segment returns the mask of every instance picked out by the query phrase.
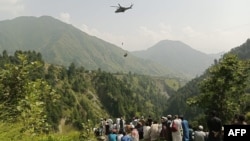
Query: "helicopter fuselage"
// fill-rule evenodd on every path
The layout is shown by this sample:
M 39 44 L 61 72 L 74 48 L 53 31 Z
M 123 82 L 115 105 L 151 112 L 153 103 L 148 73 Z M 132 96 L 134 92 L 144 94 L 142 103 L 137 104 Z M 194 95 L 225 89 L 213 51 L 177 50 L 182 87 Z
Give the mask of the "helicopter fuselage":
M 129 9 L 132 9 L 130 8 L 121 7 L 117 8 L 117 10 L 115 12 L 115 13 L 124 12 Z
M 132 3 L 131 6 L 127 7 L 124 7 L 119 4 L 118 4 L 117 8 L 115 12 L 116 13 L 124 12 L 129 9 L 132 9 L 133 5 Z M 114 6 L 113 5 L 113 7 L 114 7 Z

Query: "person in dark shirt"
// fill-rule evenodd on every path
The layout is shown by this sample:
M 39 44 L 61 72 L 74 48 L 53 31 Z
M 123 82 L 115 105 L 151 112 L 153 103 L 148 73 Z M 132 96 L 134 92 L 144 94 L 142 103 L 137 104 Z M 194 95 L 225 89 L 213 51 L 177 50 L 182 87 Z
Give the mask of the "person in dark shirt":
M 191 124 L 189 124 L 189 141 L 193 141 L 194 137 L 194 130 Z
M 160 132 L 160 139 L 163 140 L 167 140 L 167 117 L 162 117 L 161 120 L 161 124 L 162 128 Z
M 149 114 L 147 121 L 149 126 L 151 126 L 153 121 L 153 120 Z
M 222 124 L 221 119 L 216 116 L 216 112 L 214 111 L 213 110 L 210 114 L 210 117 L 207 122 L 207 126 L 209 131 L 208 137 L 208 141 L 221 141 L 221 134 Z
M 124 132 L 124 128 L 125 122 L 123 118 L 121 116 L 119 124 L 119 130 L 123 132 Z
M 167 129 L 166 130 L 167 134 L 166 132 L 167 136 L 167 141 L 172 141 L 172 133 L 170 125 L 171 125 L 172 121 L 172 115 L 168 115 L 167 118 Z

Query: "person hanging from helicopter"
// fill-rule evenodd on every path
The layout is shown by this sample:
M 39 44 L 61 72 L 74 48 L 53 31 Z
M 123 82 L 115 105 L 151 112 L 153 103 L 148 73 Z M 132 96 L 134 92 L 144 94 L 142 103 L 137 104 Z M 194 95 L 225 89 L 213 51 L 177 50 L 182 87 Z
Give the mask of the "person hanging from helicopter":
M 115 12 L 116 13 L 124 12 L 129 9 L 132 9 L 133 5 L 132 3 L 129 7 L 124 7 L 119 4 L 117 5 L 119 6 L 110 6 L 113 7 L 117 7 L 117 8 Z
M 122 56 L 127 57 L 128 53 L 126 51 L 125 54 Z M 121 45 L 123 46 L 124 43 L 122 41 Z

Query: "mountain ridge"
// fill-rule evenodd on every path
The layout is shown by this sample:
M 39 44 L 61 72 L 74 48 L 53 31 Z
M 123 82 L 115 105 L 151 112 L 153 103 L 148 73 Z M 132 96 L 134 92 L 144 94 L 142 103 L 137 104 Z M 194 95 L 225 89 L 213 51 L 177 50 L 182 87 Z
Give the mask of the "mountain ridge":
M 43 57 L 46 62 L 58 65 L 68 66 L 72 63 L 74 63 L 78 66 L 85 66 L 83 67 L 90 70 L 94 70 L 101 69 L 106 71 L 115 72 L 123 72 L 127 73 L 130 72 L 134 73 L 151 75 L 164 76 L 174 75 L 175 76 L 183 76 L 183 75 L 152 61 L 139 58 L 130 54 L 126 57 L 123 56 L 126 51 L 112 44 L 94 36 L 89 35 L 86 33 L 69 24 L 66 24 L 52 17 L 48 16 L 35 17 L 29 16 L 23 16 L 10 20 L 0 21 L 0 44 L 0 50 L 2 51 L 6 50 L 10 53 L 13 53 L 17 50 L 33 50 L 41 53 Z
M 17 50 L 33 50 L 41 53 L 45 61 L 52 64 L 68 66 L 72 63 L 78 66 L 82 66 L 87 69 L 92 70 L 100 69 L 111 72 L 123 72 L 127 73 L 130 72 L 134 73 L 158 76 L 178 77 L 190 79 L 199 75 L 214 61 L 211 56 L 197 50 L 180 41 L 162 40 L 146 50 L 129 52 L 115 45 L 97 37 L 88 34 L 69 24 L 63 22 L 50 16 L 39 16 L 41 17 L 26 16 L 18 17 L 11 20 L 0 21 L 0 51 L 6 50 L 10 53 L 13 53 Z M 124 57 L 124 53 L 128 53 L 128 57 Z

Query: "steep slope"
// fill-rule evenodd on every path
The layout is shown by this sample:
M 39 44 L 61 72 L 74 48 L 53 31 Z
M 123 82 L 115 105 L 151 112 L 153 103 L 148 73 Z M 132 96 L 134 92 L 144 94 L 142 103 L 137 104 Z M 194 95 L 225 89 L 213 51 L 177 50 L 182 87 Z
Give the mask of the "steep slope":
M 203 112 L 205 111 L 199 111 L 198 112 L 197 107 L 191 107 L 187 105 L 186 100 L 191 97 L 200 94 L 199 89 L 199 83 L 205 79 L 206 75 L 206 73 L 203 73 L 202 75 L 190 81 L 183 87 L 178 90 L 176 95 L 172 95 L 168 101 L 169 104 L 167 109 L 166 113 L 180 113 L 185 115 L 187 119 L 188 118 L 191 119 L 198 118 L 195 116 L 197 116 Z M 236 54 L 238 57 L 239 58 L 243 60 L 249 60 L 250 58 L 250 39 L 247 39 L 246 42 L 241 45 L 230 50 L 228 53 Z M 248 85 L 246 90 L 245 91 L 246 93 L 250 93 L 250 85 L 249 81 L 247 85 Z M 250 109 L 250 102 L 249 100 L 247 104 L 246 102 L 246 109 Z
M 245 60 L 250 59 L 250 38 L 248 39 L 247 40 L 247 41 L 238 47 L 231 49 L 231 51 L 230 52 L 235 54 L 239 56 L 238 57 Z
M 203 73 L 205 70 L 207 68 L 212 64 L 215 58 L 211 57 L 211 56 L 191 48 L 191 47 L 179 41 L 164 40 L 159 42 L 155 45 L 148 49 L 143 51 L 137 51 L 133 52 L 133 54 L 139 57 L 152 60 L 161 64 L 165 66 L 173 69 L 184 74 L 186 74 L 190 76 L 190 77 L 194 77 Z
M 68 66 L 72 63 L 78 66 L 82 66 L 87 69 L 92 70 L 100 69 L 105 71 L 114 72 L 129 72 L 141 74 L 154 75 L 171 75 L 174 73 L 169 69 L 151 61 L 144 60 L 134 56 L 130 54 L 126 57 L 122 56 L 126 51 L 110 43 L 104 41 L 96 37 L 91 36 L 85 33 L 71 25 L 62 22 L 56 19 L 49 16 L 43 16 L 39 17 L 19 17 L 12 20 L 6 20 L 0 22 L 0 51 L 7 50 L 8 53 L 13 53 L 17 50 L 21 50 L 26 51 L 30 50 L 33 51 L 40 52 L 46 62 L 53 64 Z
M 68 126 L 73 126 L 78 129 L 82 129 L 82 123 L 86 123 L 87 120 L 91 120 L 91 122 L 99 123 L 100 118 L 112 117 L 114 119 L 123 115 L 125 119 L 129 119 L 134 116 L 150 115 L 154 118 L 157 118 L 161 116 L 167 104 L 167 100 L 169 96 L 175 94 L 175 90 L 168 86 L 167 80 L 162 77 L 153 77 L 145 75 L 115 73 L 106 72 L 99 70 L 90 72 L 81 67 L 77 68 L 73 65 L 68 68 L 52 65 L 51 64 L 35 63 L 33 62 L 44 62 L 39 53 L 33 52 L 28 52 L 16 51 L 14 56 L 0 55 L 0 72 L 1 76 L 0 83 L 1 84 L 0 99 L 1 103 L 10 103 L 0 107 L 1 111 L 0 115 L 0 119 L 3 120 L 3 117 L 9 118 L 11 114 L 11 110 L 16 111 L 16 107 L 23 107 L 22 109 L 27 108 L 29 113 L 34 108 L 31 104 L 36 103 L 43 100 L 46 104 L 41 106 L 46 107 L 47 120 L 55 129 L 58 128 L 58 124 L 60 124 L 59 131 L 62 126 L 61 122 L 65 121 Z M 28 114 L 27 120 L 30 121 L 30 118 L 39 117 L 37 113 L 36 115 L 31 117 L 32 114 Z M 18 112 L 15 118 L 16 118 L 22 115 Z M 8 62 L 9 67 L 2 67 Z M 34 99 L 39 93 L 41 97 Z M 180 85 L 180 82 L 175 82 L 175 85 Z M 3 95 L 5 92 L 9 93 L 8 96 Z M 21 102 L 25 100 L 25 106 Z M 35 109 L 40 108 L 38 104 Z M 13 108 L 9 109 L 10 104 Z M 20 76 L 18 80 L 15 77 Z M 45 115 L 45 112 L 41 113 L 40 114 Z M 34 85 L 40 84 L 38 87 Z M 21 92 L 25 90 L 25 94 Z M 24 122 L 23 120 L 19 120 L 20 122 Z M 38 65 L 31 65 L 33 64 L 40 64 Z M 39 83 L 43 81 L 43 84 Z

